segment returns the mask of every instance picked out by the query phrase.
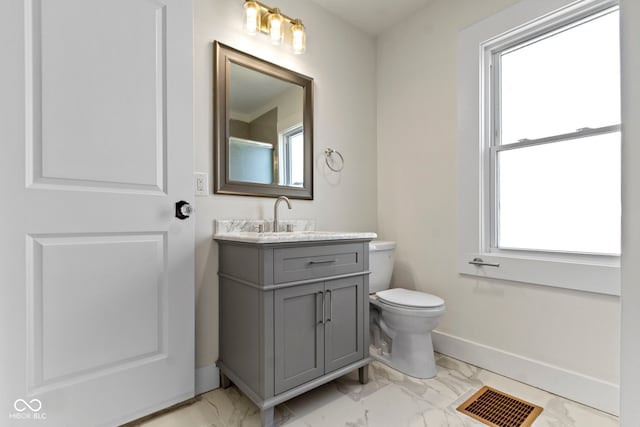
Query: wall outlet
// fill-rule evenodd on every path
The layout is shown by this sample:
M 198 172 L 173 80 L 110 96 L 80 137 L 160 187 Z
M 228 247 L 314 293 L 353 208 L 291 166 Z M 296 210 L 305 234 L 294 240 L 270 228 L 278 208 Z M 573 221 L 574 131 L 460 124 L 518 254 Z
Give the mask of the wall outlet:
M 194 172 L 194 181 L 195 195 L 200 196 L 209 196 L 209 186 L 208 173 L 198 172 Z

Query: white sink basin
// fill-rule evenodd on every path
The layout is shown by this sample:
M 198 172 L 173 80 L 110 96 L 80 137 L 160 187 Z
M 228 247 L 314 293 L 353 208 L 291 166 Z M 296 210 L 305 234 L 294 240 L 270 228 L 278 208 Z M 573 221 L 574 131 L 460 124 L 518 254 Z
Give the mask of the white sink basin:
M 225 240 L 252 243 L 270 243 L 289 242 L 312 241 L 338 240 L 361 239 L 375 239 L 378 234 L 370 232 L 342 232 L 320 231 L 306 231 L 284 232 L 266 232 L 262 233 L 256 232 L 239 231 L 235 232 L 229 232 L 217 233 L 213 236 L 215 240 Z

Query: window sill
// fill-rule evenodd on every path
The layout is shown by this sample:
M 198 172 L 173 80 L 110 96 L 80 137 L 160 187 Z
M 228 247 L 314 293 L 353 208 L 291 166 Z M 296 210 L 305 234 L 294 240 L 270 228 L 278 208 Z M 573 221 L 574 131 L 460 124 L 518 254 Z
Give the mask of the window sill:
M 620 296 L 620 273 L 618 257 L 611 257 L 610 261 L 600 262 L 596 261 L 545 259 L 522 256 L 488 253 L 468 253 L 462 255 L 458 261 L 458 272 L 462 274 L 497 279 L 521 282 L 540 285 L 616 296 Z M 481 258 L 484 262 L 499 264 L 499 267 L 473 265 L 468 263 L 475 257 Z

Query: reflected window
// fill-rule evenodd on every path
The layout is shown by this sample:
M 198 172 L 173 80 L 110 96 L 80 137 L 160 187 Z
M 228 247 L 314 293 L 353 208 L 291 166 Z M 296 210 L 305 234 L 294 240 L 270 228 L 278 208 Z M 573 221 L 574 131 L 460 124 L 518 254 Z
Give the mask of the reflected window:
M 286 131 L 282 135 L 282 143 L 280 165 L 281 163 L 281 185 L 302 187 L 304 183 L 304 139 L 303 126 L 300 125 Z
M 303 117 L 303 88 L 295 84 L 231 62 L 229 69 L 230 73 L 229 120 L 229 139 L 228 154 L 229 180 L 239 182 L 298 187 L 304 187 L 304 140 Z

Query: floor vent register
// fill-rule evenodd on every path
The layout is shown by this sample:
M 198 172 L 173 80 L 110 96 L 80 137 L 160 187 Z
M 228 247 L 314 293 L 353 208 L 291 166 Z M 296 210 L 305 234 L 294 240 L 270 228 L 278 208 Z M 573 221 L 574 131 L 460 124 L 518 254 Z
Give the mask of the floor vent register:
M 533 422 L 542 411 L 541 407 L 509 395 L 490 387 L 485 386 L 457 408 L 457 410 L 483 423 L 493 427 L 526 427 L 531 426 Z

